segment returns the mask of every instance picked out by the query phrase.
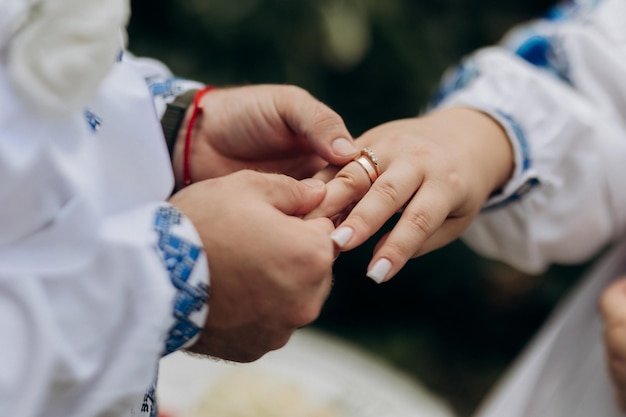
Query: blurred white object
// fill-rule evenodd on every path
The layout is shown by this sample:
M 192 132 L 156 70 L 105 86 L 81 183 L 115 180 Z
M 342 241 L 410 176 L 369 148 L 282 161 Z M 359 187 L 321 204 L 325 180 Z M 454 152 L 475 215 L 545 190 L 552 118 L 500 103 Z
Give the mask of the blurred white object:
M 46 114 L 54 115 L 67 114 L 86 104 L 112 67 L 125 43 L 125 29 L 130 13 L 129 0 L 0 0 L 0 9 L 4 15 L 0 18 L 0 64 L 5 65 L 14 87 L 30 105 Z
M 175 353 L 161 360 L 157 393 L 160 411 L 171 417 L 189 417 L 207 395 L 211 396 L 210 401 L 220 400 L 226 403 L 232 399 L 210 393 L 218 384 L 228 380 L 229 376 L 238 375 L 239 389 L 233 395 L 239 402 L 238 416 L 249 415 L 241 412 L 241 402 L 253 404 L 269 392 L 276 394 L 275 387 L 285 386 L 286 381 L 294 385 L 283 392 L 286 401 L 298 391 L 306 395 L 297 395 L 298 401 L 317 405 L 317 412 L 296 414 L 311 416 L 374 417 L 454 417 L 450 408 L 416 381 L 375 357 L 346 342 L 311 329 L 305 329 L 297 332 L 284 348 L 267 354 L 256 362 L 248 364 L 235 364 L 194 357 L 180 352 Z M 268 377 L 266 386 L 258 383 L 264 375 Z M 278 404 L 275 398 L 266 398 L 268 404 Z M 259 409 L 256 416 L 264 416 L 263 411 Z M 337 410 L 337 414 L 327 413 L 329 409 Z
M 622 417 L 626 415 L 618 408 L 608 370 L 602 336 L 603 326 L 598 307 L 598 301 L 603 290 L 614 280 L 626 274 L 626 240 L 605 256 L 589 273 L 567 299 L 562 303 L 501 382 L 483 404 L 476 417 Z

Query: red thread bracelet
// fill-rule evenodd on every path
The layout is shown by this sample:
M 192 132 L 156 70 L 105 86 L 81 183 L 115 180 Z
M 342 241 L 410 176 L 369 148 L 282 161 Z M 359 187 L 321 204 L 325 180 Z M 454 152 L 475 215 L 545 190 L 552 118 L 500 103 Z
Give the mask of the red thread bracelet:
M 189 161 L 191 138 L 192 131 L 198 114 L 202 113 L 202 109 L 199 105 L 199 103 L 204 94 L 214 89 L 214 86 L 207 86 L 197 91 L 194 97 L 192 112 L 189 121 L 185 135 L 183 162 L 183 178 L 184 186 L 187 186 L 191 184 L 190 170 Z

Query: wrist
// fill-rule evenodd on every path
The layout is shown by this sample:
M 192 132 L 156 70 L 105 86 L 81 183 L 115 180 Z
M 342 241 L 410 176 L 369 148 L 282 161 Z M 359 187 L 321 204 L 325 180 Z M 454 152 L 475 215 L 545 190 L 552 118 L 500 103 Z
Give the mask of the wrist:
M 453 129 L 452 134 L 459 145 L 465 147 L 465 151 L 475 163 L 475 170 L 487 197 L 503 189 L 513 176 L 515 165 L 514 151 L 506 131 L 498 121 L 487 113 L 477 109 L 462 107 L 452 107 L 442 109 L 434 113 L 434 117 L 441 117 L 441 121 Z
M 184 125 L 184 121 L 186 117 L 187 111 L 193 102 L 197 89 L 191 89 L 178 96 L 171 102 L 166 104 L 166 109 L 161 118 L 161 124 L 171 161 L 173 161 L 175 144 L 176 144 L 180 129 Z
M 191 90 L 184 94 L 187 96 L 181 99 L 181 103 L 187 105 L 184 107 L 180 106 L 176 109 L 179 111 L 179 120 L 176 131 L 172 133 L 172 142 L 170 155 L 172 162 L 172 166 L 175 178 L 175 191 L 187 186 L 191 183 L 190 165 L 190 159 L 192 143 L 192 135 L 196 124 L 196 120 L 202 113 L 202 108 L 200 102 L 205 93 L 210 91 L 215 88 L 211 86 L 206 86 L 199 90 Z
M 478 153 L 481 158 L 480 166 L 484 174 L 484 178 L 489 186 L 489 196 L 502 190 L 511 179 L 513 175 L 515 164 L 514 151 L 506 131 L 501 124 L 487 113 L 479 110 L 471 109 L 463 109 L 466 110 L 471 121 L 469 127 L 474 133 L 473 138 L 477 146 L 474 148 Z
M 175 179 L 175 190 L 183 189 L 184 185 L 184 164 L 185 144 L 185 140 L 189 126 L 193 111 L 193 102 L 187 108 L 183 116 L 182 122 L 176 134 L 171 155 L 172 166 Z

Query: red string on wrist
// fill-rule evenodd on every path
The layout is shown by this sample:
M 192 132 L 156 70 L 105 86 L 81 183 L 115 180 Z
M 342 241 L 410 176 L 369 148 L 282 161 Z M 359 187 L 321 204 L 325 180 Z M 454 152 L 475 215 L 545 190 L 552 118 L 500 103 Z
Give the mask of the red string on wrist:
M 202 108 L 198 106 L 204 94 L 216 88 L 212 86 L 207 86 L 197 91 L 194 97 L 192 112 L 190 117 L 185 135 L 183 162 L 183 178 L 184 186 L 187 186 L 191 184 L 190 169 L 189 158 L 192 132 L 197 115 L 202 113 Z

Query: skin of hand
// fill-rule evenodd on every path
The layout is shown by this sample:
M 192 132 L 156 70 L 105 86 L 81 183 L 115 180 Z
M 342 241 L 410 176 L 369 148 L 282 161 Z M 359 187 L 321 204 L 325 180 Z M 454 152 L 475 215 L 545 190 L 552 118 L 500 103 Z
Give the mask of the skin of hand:
M 626 276 L 614 282 L 604 290 L 600 300 L 600 309 L 604 324 L 604 340 L 608 365 L 608 369 L 612 379 L 615 390 L 617 403 L 622 411 L 626 412 Z
M 300 179 L 310 177 L 328 164 L 343 166 L 357 154 L 353 140 L 341 117 L 327 106 L 299 87 L 284 85 L 254 85 L 250 86 L 214 89 L 204 95 L 198 105 L 202 112 L 197 117 L 193 127 L 189 161 L 191 182 L 218 177 L 243 169 L 252 169 L 264 172 L 281 173 Z M 174 148 L 173 165 L 178 190 L 182 184 L 184 140 L 191 111 L 190 108 L 181 128 Z
M 329 236 L 334 227 L 330 219 L 318 218 L 305 221 L 302 216 L 318 205 L 325 195 L 324 182 L 307 178 L 302 181 L 283 175 L 243 170 L 217 179 L 201 181 L 186 187 L 171 197 L 169 201 L 190 219 L 200 235 L 208 258 L 211 281 L 209 311 L 204 328 L 197 342 L 188 350 L 197 353 L 239 362 L 249 362 L 257 359 L 267 352 L 284 346 L 294 330 L 311 322 L 317 318 L 330 290 L 335 249 Z
M 402 211 L 400 218 L 391 231 L 383 236 L 376 246 L 373 257 L 368 267 L 368 276 L 379 283 L 389 279 L 397 273 L 409 259 L 426 253 L 442 246 L 457 238 L 467 227 L 491 194 L 502 187 L 510 177 L 514 166 L 512 147 L 501 125 L 485 113 L 467 108 L 445 108 L 418 118 L 398 120 L 383 124 L 366 132 L 355 141 L 360 148 L 368 147 L 373 150 L 379 162 L 380 175 L 372 185 L 363 168 L 357 162 L 351 162 L 339 170 L 330 166 L 315 176 L 327 182 L 327 194 L 321 205 L 310 213 L 307 218 L 322 216 L 331 218 L 339 224 L 332 237 L 340 250 L 344 251 L 352 249 L 366 241 L 396 213 Z

